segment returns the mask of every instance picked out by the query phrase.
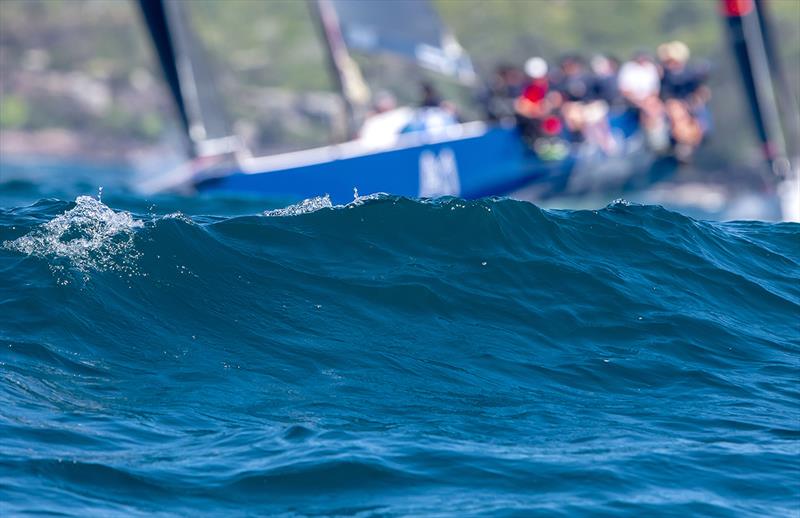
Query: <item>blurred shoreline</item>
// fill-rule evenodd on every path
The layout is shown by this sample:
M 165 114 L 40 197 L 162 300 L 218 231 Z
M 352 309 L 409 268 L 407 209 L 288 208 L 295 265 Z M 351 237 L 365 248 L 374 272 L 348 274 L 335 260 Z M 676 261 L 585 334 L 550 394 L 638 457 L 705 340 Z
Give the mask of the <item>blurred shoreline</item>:
M 63 170 L 78 167 L 146 172 L 151 178 L 186 159 L 175 113 L 134 3 L 87 0 L 1 0 L 0 5 L 0 181 L 5 183 L 20 171 L 18 165 L 59 164 Z M 691 167 L 683 168 L 671 181 L 657 183 L 644 191 L 609 194 L 645 203 L 679 204 L 683 200 L 707 213 L 725 214 L 720 199 L 745 199 L 748 193 L 768 201 L 773 194 L 765 176 L 762 157 L 734 67 L 723 42 L 718 11 L 706 0 L 675 2 L 604 0 L 593 2 L 496 0 L 487 8 L 482 2 L 467 0 L 434 0 L 435 6 L 472 57 L 477 70 L 485 77 L 498 63 L 520 64 L 533 54 L 553 61 L 566 52 L 592 53 L 603 52 L 625 60 L 636 48 L 650 48 L 676 37 L 687 42 L 694 57 L 713 63 L 711 108 L 715 127 Z M 221 102 L 233 119 L 233 127 L 256 156 L 312 148 L 334 142 L 341 106 L 327 73 L 323 51 L 304 2 L 254 2 L 233 0 L 224 2 L 189 2 L 194 29 L 206 49 L 221 91 Z M 394 87 L 400 103 L 412 103 L 420 77 L 391 61 L 358 62 L 379 88 Z M 792 0 L 775 0 L 770 3 L 778 23 L 782 54 L 788 67 L 800 62 L 800 31 L 794 21 L 800 19 L 800 4 Z M 536 201 L 543 206 L 601 206 L 609 201 L 589 198 Z M 470 96 L 457 97 L 454 88 L 443 92 L 467 106 Z M 116 180 L 117 184 L 133 185 L 139 176 Z M 792 86 L 796 95 L 800 88 L 800 76 Z M 45 178 L 29 171 L 30 178 Z

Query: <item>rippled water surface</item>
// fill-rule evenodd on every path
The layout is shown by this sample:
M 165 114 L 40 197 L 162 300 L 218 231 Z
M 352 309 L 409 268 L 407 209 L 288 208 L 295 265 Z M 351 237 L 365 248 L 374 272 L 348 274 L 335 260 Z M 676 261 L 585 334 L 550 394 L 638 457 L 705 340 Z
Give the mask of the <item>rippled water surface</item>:
M 0 514 L 59 513 L 83 515 L 463 515 L 797 516 L 799 492 L 800 224 L 699 222 L 657 207 L 617 203 L 596 211 L 544 211 L 529 203 L 506 200 L 411 200 L 380 195 L 337 207 L 322 197 L 289 208 L 256 200 L 180 199 L 149 200 L 107 191 L 102 201 L 90 196 L 13 203 L 30 194 L 31 185 L 5 183 L 0 232 Z

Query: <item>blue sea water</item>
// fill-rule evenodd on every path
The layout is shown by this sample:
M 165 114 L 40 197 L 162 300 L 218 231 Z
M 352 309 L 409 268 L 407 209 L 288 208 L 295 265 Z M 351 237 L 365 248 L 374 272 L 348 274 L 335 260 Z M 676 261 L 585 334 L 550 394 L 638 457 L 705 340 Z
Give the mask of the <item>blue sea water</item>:
M 323 197 L 288 207 L 258 199 L 144 198 L 106 188 L 101 201 L 95 196 L 44 198 L 36 182 L 8 181 L 0 187 L 0 515 L 76 515 L 551 516 L 596 515 L 661 516 L 798 516 L 800 499 L 800 224 L 698 221 L 658 207 L 617 202 L 599 210 L 543 210 L 530 203 L 508 200 L 414 200 L 385 196 L 360 198 L 345 206 L 333 206 Z

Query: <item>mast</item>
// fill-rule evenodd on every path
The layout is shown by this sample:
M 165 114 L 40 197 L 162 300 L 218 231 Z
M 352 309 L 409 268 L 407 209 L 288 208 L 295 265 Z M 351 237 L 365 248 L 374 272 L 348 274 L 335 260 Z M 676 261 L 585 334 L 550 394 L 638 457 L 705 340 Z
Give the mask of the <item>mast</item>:
M 753 0 L 721 0 L 722 10 L 726 18 L 730 43 L 740 69 L 747 99 L 753 116 L 765 159 L 774 173 L 775 162 L 783 153 L 783 137 L 777 108 L 775 102 L 772 82 L 767 64 L 767 55 Z
M 324 43 L 333 80 L 338 90 L 343 103 L 345 112 L 347 137 L 352 138 L 356 136 L 358 129 L 358 122 L 364 111 L 370 96 L 369 88 L 364 81 L 357 65 L 350 55 L 341 33 L 341 29 L 336 11 L 330 0 L 308 0 L 309 11 L 316 22 Z
M 777 191 L 781 201 L 782 214 L 784 221 L 800 221 L 800 111 L 797 100 L 792 92 L 789 80 L 782 63 L 774 37 L 773 22 L 768 6 L 768 0 L 756 0 L 755 4 L 765 48 L 769 68 L 777 86 L 776 97 L 778 102 L 786 136 L 786 147 L 787 159 L 785 171 L 781 171 L 783 177 L 778 186 Z
M 161 0 L 138 0 L 140 11 L 143 17 L 156 51 L 163 74 L 178 113 L 179 119 L 187 139 L 188 152 L 192 157 L 196 156 L 196 151 L 190 137 L 190 123 L 186 105 L 181 87 L 181 83 L 177 63 L 176 52 L 171 33 L 164 4 Z
M 137 0 L 158 55 L 161 67 L 179 114 L 180 120 L 188 140 L 188 150 L 191 157 L 225 155 L 242 151 L 243 147 L 241 140 L 233 134 L 230 123 L 220 104 L 221 98 L 217 90 L 214 73 L 208 66 L 208 60 L 201 43 L 191 29 L 184 7 L 184 0 Z
M 763 39 L 768 66 L 776 87 L 776 99 L 782 108 L 780 112 L 783 122 L 786 138 L 787 155 L 793 161 L 796 168 L 800 159 L 800 110 L 798 110 L 798 103 L 793 93 L 775 41 L 773 26 L 773 19 L 770 13 L 768 0 L 755 0 L 756 13 L 759 21 L 759 25 Z
M 719 0 L 726 19 L 730 43 L 740 69 L 747 99 L 753 116 L 765 160 L 775 180 L 776 190 L 780 199 L 783 220 L 800 221 L 800 174 L 797 163 L 791 164 L 785 154 L 797 145 L 793 132 L 793 128 L 789 125 L 789 133 L 792 141 L 787 144 L 784 135 L 771 72 L 775 72 L 780 65 L 773 45 L 769 40 L 769 22 L 763 5 L 757 10 L 760 0 Z M 793 100 L 785 100 L 784 109 L 790 111 L 789 117 L 797 117 Z

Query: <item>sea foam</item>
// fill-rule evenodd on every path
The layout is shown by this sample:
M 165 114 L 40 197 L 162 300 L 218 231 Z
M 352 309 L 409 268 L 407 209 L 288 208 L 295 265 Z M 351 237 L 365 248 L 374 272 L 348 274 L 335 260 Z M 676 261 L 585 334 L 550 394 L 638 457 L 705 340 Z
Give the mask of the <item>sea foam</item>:
M 138 256 L 134 241 L 135 230 L 144 226 L 143 222 L 134 218 L 130 213 L 123 211 L 115 211 L 97 199 L 87 196 L 79 196 L 75 201 L 75 206 L 25 235 L 14 240 L 4 242 L 2 247 L 31 256 L 66 260 L 72 266 L 82 272 L 93 270 L 113 270 L 131 273 L 135 271 L 134 263 Z

